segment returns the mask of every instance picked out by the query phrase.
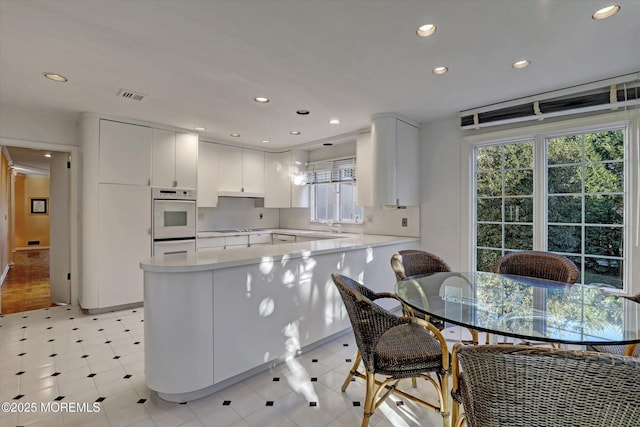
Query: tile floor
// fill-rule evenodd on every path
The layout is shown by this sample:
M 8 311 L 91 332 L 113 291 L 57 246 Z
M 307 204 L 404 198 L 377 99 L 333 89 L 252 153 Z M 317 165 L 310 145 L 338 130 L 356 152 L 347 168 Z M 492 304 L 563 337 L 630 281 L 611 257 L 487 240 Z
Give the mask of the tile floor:
M 359 426 L 361 421 L 364 387 L 361 380 L 352 383 L 345 394 L 340 389 L 356 351 L 353 335 L 349 333 L 331 342 L 236 385 L 204 398 L 181 404 L 164 402 L 146 387 L 144 374 L 143 309 L 132 309 L 96 315 L 83 314 L 78 306 L 58 306 L 0 316 L 0 403 L 9 403 L 9 409 L 18 409 L 18 404 L 37 409 L 33 412 L 0 412 L 0 427 L 29 426 L 242 426 L 276 427 Z M 372 417 L 371 426 L 442 426 L 440 415 L 409 402 L 389 399 Z M 459 330 L 447 330 L 451 344 L 462 338 Z M 419 387 L 430 392 L 425 380 Z

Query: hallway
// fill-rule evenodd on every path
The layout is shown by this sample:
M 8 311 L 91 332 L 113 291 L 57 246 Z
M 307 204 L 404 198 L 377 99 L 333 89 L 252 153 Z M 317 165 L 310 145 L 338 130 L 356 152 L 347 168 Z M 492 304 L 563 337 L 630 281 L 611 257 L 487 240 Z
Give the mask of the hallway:
M 51 306 L 49 274 L 49 249 L 26 250 L 16 251 L 14 255 L 14 264 L 10 269 L 1 290 L 2 294 L 1 298 L 2 304 L 1 311 L 2 315 L 13 313 L 34 310 Z

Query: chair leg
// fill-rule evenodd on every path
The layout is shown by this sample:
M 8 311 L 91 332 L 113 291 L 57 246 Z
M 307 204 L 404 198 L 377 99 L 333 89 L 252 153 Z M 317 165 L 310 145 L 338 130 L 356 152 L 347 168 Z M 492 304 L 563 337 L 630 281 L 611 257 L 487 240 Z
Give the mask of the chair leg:
M 342 388 L 342 392 L 345 392 L 351 382 L 352 379 L 356 373 L 361 361 L 361 354 L 359 350 L 358 352 L 355 361 L 348 375 L 343 384 Z
M 440 388 L 439 392 L 440 398 L 440 412 L 443 418 L 443 423 L 444 427 L 451 427 L 451 414 L 449 411 L 449 389 L 448 382 L 449 374 L 444 372 L 440 379 Z
M 366 374 L 366 390 L 363 415 L 362 427 L 368 427 L 370 418 L 374 410 L 375 402 L 374 390 L 376 385 L 374 373 L 368 372 Z

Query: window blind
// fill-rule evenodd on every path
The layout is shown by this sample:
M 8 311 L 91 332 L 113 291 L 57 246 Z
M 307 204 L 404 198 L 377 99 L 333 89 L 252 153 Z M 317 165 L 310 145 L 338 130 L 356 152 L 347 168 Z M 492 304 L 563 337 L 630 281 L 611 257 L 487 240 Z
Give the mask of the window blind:
M 356 161 L 355 157 L 349 157 L 347 158 L 333 159 L 307 163 L 307 168 L 306 172 L 307 178 L 307 184 L 337 183 L 344 182 L 356 182 Z
M 460 113 L 460 128 L 465 129 L 478 129 L 484 127 L 555 117 L 565 116 L 606 109 L 613 109 L 631 107 L 640 105 L 640 98 L 639 93 L 640 79 L 639 75 L 622 76 L 607 82 L 598 82 L 558 91 L 537 95 L 522 99 L 465 111 Z

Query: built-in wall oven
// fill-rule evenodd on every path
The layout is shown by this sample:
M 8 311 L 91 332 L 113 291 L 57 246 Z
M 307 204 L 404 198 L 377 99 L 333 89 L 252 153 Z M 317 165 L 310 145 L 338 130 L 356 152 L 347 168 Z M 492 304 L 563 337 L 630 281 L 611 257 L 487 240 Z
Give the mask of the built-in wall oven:
M 196 225 L 197 221 L 196 194 L 195 190 L 153 188 L 152 193 L 153 216 L 152 220 L 153 238 L 153 256 L 177 253 L 196 253 Z

